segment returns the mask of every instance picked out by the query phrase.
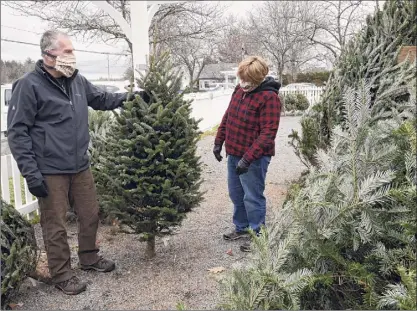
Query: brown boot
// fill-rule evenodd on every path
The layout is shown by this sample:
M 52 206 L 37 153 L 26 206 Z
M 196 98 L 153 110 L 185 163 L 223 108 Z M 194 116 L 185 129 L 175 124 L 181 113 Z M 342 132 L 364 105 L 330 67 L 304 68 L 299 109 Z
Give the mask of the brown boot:
M 95 270 L 99 272 L 109 272 L 114 270 L 115 268 L 115 264 L 113 261 L 100 257 L 100 259 L 95 263 L 91 265 L 82 265 L 81 263 L 81 269 L 84 270 Z
M 86 290 L 87 284 L 83 282 L 82 282 L 75 276 L 73 276 L 73 277 L 65 281 L 57 283 L 55 287 L 59 289 L 64 293 L 68 295 L 76 295 Z

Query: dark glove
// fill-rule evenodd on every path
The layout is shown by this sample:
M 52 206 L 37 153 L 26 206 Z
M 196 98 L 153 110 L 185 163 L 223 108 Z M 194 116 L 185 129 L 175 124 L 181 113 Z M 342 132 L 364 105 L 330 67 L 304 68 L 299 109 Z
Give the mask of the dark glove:
M 215 145 L 213 149 L 213 153 L 215 157 L 219 162 L 222 161 L 221 151 L 222 147 L 221 145 Z
M 140 96 L 146 103 L 149 103 L 151 98 L 150 97 L 147 92 L 143 91 L 136 91 L 132 93 L 131 92 L 130 98 L 127 100 L 131 101 L 135 99 L 136 95 Z
M 31 194 L 38 198 L 43 198 L 48 196 L 48 191 L 46 185 L 44 181 L 43 180 L 41 184 L 37 186 L 29 187 L 29 190 Z
M 239 175 L 243 174 L 248 172 L 248 169 L 250 165 L 249 161 L 248 163 L 244 158 L 240 158 L 242 159 L 238 162 L 238 164 L 236 168 L 236 173 Z

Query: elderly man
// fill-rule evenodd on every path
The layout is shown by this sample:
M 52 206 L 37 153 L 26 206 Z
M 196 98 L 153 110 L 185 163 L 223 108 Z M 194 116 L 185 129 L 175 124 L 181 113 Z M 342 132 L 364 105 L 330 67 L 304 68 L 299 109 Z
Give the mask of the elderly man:
M 97 195 L 87 152 L 89 142 L 88 107 L 98 110 L 112 110 L 122 106 L 127 99 L 128 93 L 113 94 L 104 92 L 91 83 L 77 71 L 73 45 L 67 34 L 57 31 L 47 31 L 42 35 L 40 46 L 43 59 L 38 61 L 33 72 L 28 73 L 13 84 L 12 93 L 8 114 L 8 143 L 20 170 L 27 182 L 30 192 L 39 199 L 42 232 L 48 259 L 48 264 L 52 279 L 58 289 L 62 290 L 65 294 L 74 295 L 86 290 L 86 284 L 78 279 L 71 268 L 70 259 L 70 249 L 67 241 L 66 222 L 66 214 L 69 204 L 73 207 L 78 217 L 79 224 L 78 237 L 79 248 L 78 253 L 81 269 L 108 272 L 115 269 L 115 263 L 98 255 L 98 248 L 96 244 L 96 237 L 99 221 Z M 141 97 L 146 97 L 144 92 Z

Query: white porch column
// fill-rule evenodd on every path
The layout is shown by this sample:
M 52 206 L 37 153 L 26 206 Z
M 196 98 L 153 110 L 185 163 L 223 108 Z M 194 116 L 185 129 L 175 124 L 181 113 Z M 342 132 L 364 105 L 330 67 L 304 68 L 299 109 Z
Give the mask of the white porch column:
M 148 20 L 147 1 L 130 1 L 131 11 L 131 22 L 132 36 L 133 56 L 134 76 L 135 80 L 139 78 L 139 74 L 138 71 L 144 73 L 146 69 L 148 63 L 149 49 L 149 42 L 148 29 L 149 25 Z
M 111 5 L 106 1 L 93 1 L 91 2 L 111 16 L 121 28 L 123 32 L 132 44 L 134 73 L 134 78 L 138 80 L 139 76 L 137 70 L 145 72 L 148 64 L 149 50 L 149 42 L 148 31 L 150 24 L 152 18 L 158 10 L 161 4 L 170 3 L 170 4 L 175 3 L 188 2 L 186 1 L 141 1 L 130 1 L 131 16 L 131 25 L 129 25 L 120 12 L 119 12 Z M 149 11 L 147 8 L 148 3 L 151 5 Z

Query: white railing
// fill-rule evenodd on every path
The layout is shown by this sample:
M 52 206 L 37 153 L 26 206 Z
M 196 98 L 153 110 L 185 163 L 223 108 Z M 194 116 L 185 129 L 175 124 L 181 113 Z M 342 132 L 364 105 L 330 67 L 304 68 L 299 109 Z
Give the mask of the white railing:
M 12 156 L 13 155 L 5 155 L 1 157 L 1 196 L 4 201 L 8 203 L 13 203 L 14 207 L 23 215 L 30 219 L 30 215 L 34 212 L 38 215 L 38 202 L 32 195 L 29 191 L 26 181 L 21 175 L 16 162 Z M 13 196 L 10 194 L 13 188 Z
M 310 105 L 310 107 L 314 105 L 319 101 L 321 96 L 324 91 L 325 87 L 309 86 L 297 86 L 295 87 L 282 87 L 279 92 L 282 95 L 292 94 L 296 94 L 298 93 L 304 95 L 307 99 Z

